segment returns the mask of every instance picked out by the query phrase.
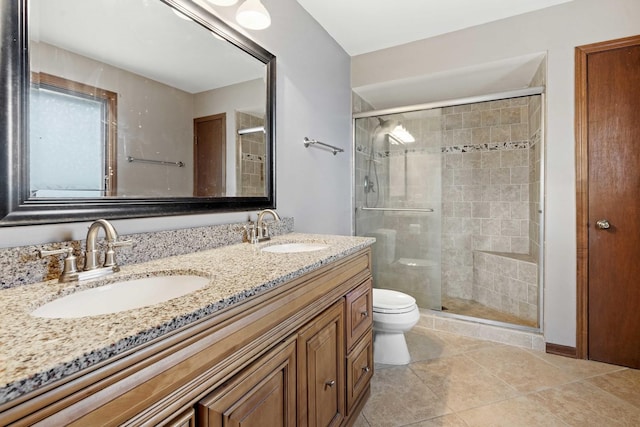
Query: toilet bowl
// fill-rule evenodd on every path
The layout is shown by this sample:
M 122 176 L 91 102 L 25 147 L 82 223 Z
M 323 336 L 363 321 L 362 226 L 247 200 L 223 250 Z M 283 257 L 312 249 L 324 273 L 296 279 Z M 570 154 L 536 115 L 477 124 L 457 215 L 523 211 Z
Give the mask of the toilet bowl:
M 405 338 L 404 332 L 408 331 L 418 322 L 420 315 L 415 299 L 407 294 L 387 289 L 373 288 L 373 320 L 374 342 L 374 362 L 383 364 L 398 365 L 404 365 L 410 363 L 410 357 Z

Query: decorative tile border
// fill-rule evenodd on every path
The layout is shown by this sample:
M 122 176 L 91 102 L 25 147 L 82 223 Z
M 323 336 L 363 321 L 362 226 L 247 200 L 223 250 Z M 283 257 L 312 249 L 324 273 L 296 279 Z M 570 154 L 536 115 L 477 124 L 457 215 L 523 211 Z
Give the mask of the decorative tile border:
M 242 160 L 256 161 L 263 162 L 264 160 L 262 156 L 253 154 L 246 153 L 242 153 Z
M 461 153 L 472 152 L 495 151 L 503 150 L 526 149 L 530 147 L 529 141 L 512 141 L 514 142 L 492 143 L 487 143 L 471 145 L 463 145 L 442 147 L 442 153 Z
M 460 153 L 477 152 L 528 149 L 540 141 L 539 131 L 533 136 L 531 141 L 519 141 L 496 143 L 487 143 L 468 145 L 462 145 L 446 146 L 438 148 L 434 147 L 408 148 L 400 150 L 377 151 L 374 155 L 378 158 L 387 158 L 399 156 L 407 154 L 423 154 L 436 153 L 440 152 L 449 154 L 454 153 Z M 370 149 L 359 143 L 356 147 L 356 152 L 368 155 Z

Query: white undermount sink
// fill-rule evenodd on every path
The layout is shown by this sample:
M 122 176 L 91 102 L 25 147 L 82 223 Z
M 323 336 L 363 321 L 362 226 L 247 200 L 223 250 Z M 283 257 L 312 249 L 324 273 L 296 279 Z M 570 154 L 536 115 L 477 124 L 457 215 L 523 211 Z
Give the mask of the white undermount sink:
M 289 243 L 277 244 L 269 246 L 263 248 L 262 251 L 266 252 L 277 253 L 292 253 L 309 252 L 321 250 L 328 248 L 329 246 L 324 244 L 316 243 Z
M 170 276 L 157 276 L 138 279 L 125 280 L 77 292 L 54 300 L 30 312 L 32 316 L 46 318 L 76 318 L 115 313 L 156 304 L 191 293 L 206 286 L 209 282 L 209 278 L 193 275 L 174 275 Z

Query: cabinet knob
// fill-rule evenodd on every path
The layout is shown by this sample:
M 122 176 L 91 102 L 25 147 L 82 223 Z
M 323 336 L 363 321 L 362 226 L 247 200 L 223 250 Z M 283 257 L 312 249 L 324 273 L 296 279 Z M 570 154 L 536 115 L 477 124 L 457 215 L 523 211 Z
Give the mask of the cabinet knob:
M 362 371 L 366 373 L 370 372 L 370 368 L 367 366 L 366 366 L 362 368 Z
M 364 311 L 362 311 L 361 314 L 362 317 L 367 317 L 368 315 L 368 311 L 366 310 Z
M 336 383 L 336 381 L 334 380 L 328 380 L 330 381 L 326 381 L 325 384 L 328 387 L 334 387 Z
M 600 229 L 608 229 L 610 228 L 610 224 L 608 220 L 604 219 L 601 219 L 596 222 L 597 227 Z

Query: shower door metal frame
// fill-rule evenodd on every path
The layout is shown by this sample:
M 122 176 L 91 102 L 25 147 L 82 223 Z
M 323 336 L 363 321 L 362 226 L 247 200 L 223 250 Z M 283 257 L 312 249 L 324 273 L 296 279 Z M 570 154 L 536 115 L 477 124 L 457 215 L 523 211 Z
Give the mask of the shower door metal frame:
M 469 97 L 445 100 L 407 106 L 376 110 L 352 114 L 352 119 L 353 129 L 355 138 L 355 121 L 356 119 L 396 114 L 415 111 L 464 105 L 497 100 L 544 94 L 545 86 L 536 86 L 527 88 L 489 94 Z
M 429 310 L 440 316 L 463 320 L 468 320 L 483 324 L 503 327 L 526 332 L 543 333 L 544 317 L 544 292 L 545 226 L 545 179 L 546 149 L 545 145 L 546 125 L 546 110 L 545 85 L 489 94 L 453 99 L 425 103 L 356 113 L 352 114 L 352 150 L 351 163 L 352 214 L 352 234 L 355 235 L 357 211 L 356 200 L 356 146 L 355 142 L 356 134 L 356 120 L 359 119 L 389 115 L 454 106 L 521 97 L 539 95 L 541 96 L 540 127 L 541 131 L 540 140 L 540 198 L 539 202 L 540 208 L 538 212 L 540 216 L 539 233 L 538 276 L 538 324 L 537 328 L 456 314 L 433 310 Z

